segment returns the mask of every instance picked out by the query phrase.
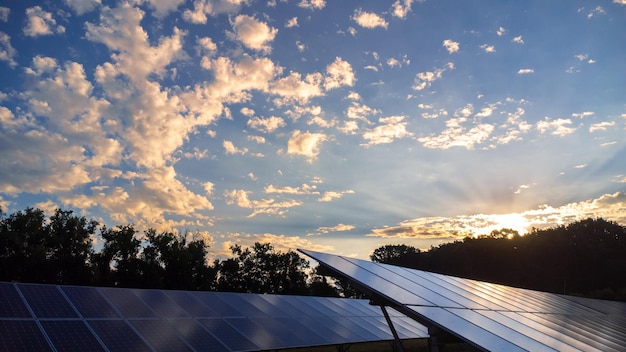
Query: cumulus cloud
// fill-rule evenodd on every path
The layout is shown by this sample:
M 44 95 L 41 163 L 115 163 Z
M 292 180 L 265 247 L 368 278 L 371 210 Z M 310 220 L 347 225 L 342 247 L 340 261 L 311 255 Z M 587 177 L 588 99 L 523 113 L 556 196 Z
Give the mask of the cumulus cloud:
M 298 155 L 306 157 L 311 162 L 318 156 L 321 143 L 327 140 L 327 136 L 321 133 L 302 132 L 296 129 L 292 134 L 288 142 L 288 148 L 287 153 L 293 155 Z
M 454 64 L 450 62 L 446 64 L 443 68 L 436 69 L 435 71 L 431 71 L 421 72 L 416 75 L 415 82 L 413 89 L 419 91 L 429 87 L 433 84 L 432 83 L 441 78 L 443 73 L 447 70 L 454 69 Z
M 244 155 L 248 152 L 248 148 L 238 148 L 234 145 L 232 141 L 224 140 L 223 142 L 223 146 L 227 155 L 232 155 L 239 154 Z
M 154 10 L 154 16 L 159 18 L 163 18 L 169 13 L 176 10 L 179 6 L 185 2 L 185 0 L 146 0 Z
M 571 119 L 562 119 L 564 118 L 554 119 L 554 120 L 548 117 L 545 117 L 544 120 L 538 122 L 536 126 L 540 133 L 544 134 L 549 133 L 553 135 L 562 136 L 568 135 L 573 133 L 577 130 L 575 127 L 571 127 L 572 123 Z
M 247 125 L 252 128 L 266 133 L 270 133 L 281 127 L 287 126 L 285 122 L 282 118 L 275 116 L 271 116 L 270 118 L 264 118 L 254 117 L 248 120 Z
M 6 7 L 0 6 L 0 22 L 7 22 L 10 14 L 10 8 Z
M 356 193 L 352 190 L 347 190 L 343 191 L 338 191 L 340 192 L 334 191 L 330 191 L 324 192 L 322 196 L 317 200 L 320 202 L 329 202 L 343 197 L 344 195 L 348 194 L 352 194 Z
M 268 44 L 273 41 L 278 31 L 278 29 L 270 27 L 265 23 L 260 21 L 253 17 L 245 15 L 239 15 L 234 18 L 232 25 L 236 39 L 240 41 L 245 46 L 254 50 L 267 52 L 271 51 L 271 46 Z
M 312 10 L 317 10 L 322 9 L 326 6 L 326 1 L 324 0 L 301 0 L 298 4 L 299 7 Z
M 45 11 L 39 6 L 36 6 L 26 9 L 27 21 L 26 25 L 23 30 L 24 34 L 31 37 L 36 37 L 44 35 L 50 35 L 56 33 L 65 33 L 65 27 L 56 24 L 56 20 L 52 17 L 52 13 Z
M 483 44 L 479 46 L 481 47 L 479 48 L 483 49 L 486 53 L 492 53 L 496 51 L 495 48 L 495 46 L 486 44 Z
M 313 185 L 304 184 L 298 187 L 284 186 L 280 186 L 268 185 L 264 188 L 264 192 L 268 194 L 274 193 L 279 194 L 305 195 L 316 194 L 320 194 L 316 190 L 317 186 Z
M 407 14 L 411 11 L 411 7 L 414 0 L 396 0 L 392 5 L 392 15 L 399 18 L 404 19 L 406 18 Z
M 366 146 L 378 145 L 379 144 L 388 144 L 397 139 L 414 136 L 414 135 L 406 130 L 407 122 L 403 121 L 406 116 L 391 116 L 389 117 L 379 119 L 380 125 L 364 133 L 363 138 L 367 141 Z
M 421 142 L 424 147 L 434 149 L 448 149 L 452 147 L 463 147 L 467 149 L 473 149 L 476 145 L 486 141 L 494 129 L 494 126 L 490 124 L 479 124 L 468 129 L 462 125 L 468 120 L 465 118 L 454 118 L 446 121 L 446 126 L 447 128 L 438 135 L 433 134 L 425 137 L 419 137 L 417 141 Z
M 507 30 L 503 27 L 499 27 L 497 31 L 496 32 L 498 36 L 503 36 L 506 31 Z
M 331 227 L 321 227 L 317 228 L 316 232 L 325 234 L 333 232 L 343 232 L 352 230 L 356 227 L 353 225 L 340 224 L 342 223 L 339 224 Z
M 6 62 L 11 68 L 17 66 L 17 63 L 14 58 L 17 56 L 17 50 L 12 47 L 9 35 L 5 33 L 0 31 L 0 61 Z
M 451 40 L 449 39 L 445 39 L 442 44 L 450 54 L 454 53 L 459 51 L 460 47 L 460 43 Z
M 522 44 L 524 44 L 525 43 L 521 35 L 519 36 L 514 37 L 511 41 L 515 43 Z
M 594 124 L 592 124 L 589 128 L 589 132 L 591 133 L 599 131 L 606 131 L 608 127 L 612 127 L 615 126 L 615 122 L 613 121 L 605 121 L 607 122 L 602 122 Z
M 277 101 L 278 104 L 285 104 L 292 101 L 296 101 L 302 104 L 306 103 L 313 97 L 321 96 L 324 94 L 322 89 L 323 75 L 319 73 L 314 73 L 308 74 L 303 78 L 300 73 L 292 72 L 287 76 L 279 79 L 271 83 L 271 92 L 283 97 L 285 99 Z
M 101 0 L 64 0 L 65 4 L 71 8 L 77 15 L 81 15 L 89 12 L 101 5 Z
M 523 69 L 519 69 L 517 73 L 521 75 L 534 73 L 534 69 L 526 68 L 521 68 Z
M 248 196 L 251 192 L 239 189 L 228 190 L 223 193 L 226 200 L 226 205 L 237 205 L 238 207 L 252 209 L 252 213 L 247 216 L 251 218 L 261 214 L 282 216 L 292 207 L 300 206 L 304 203 L 300 201 L 293 200 L 277 201 L 273 199 L 250 200 Z
M 298 18 L 296 17 L 294 17 L 290 19 L 285 23 L 285 27 L 288 28 L 297 27 L 298 25 Z
M 354 14 L 352 18 L 358 24 L 363 27 L 373 29 L 371 28 L 381 27 L 387 29 L 388 25 L 388 22 L 378 15 L 374 13 L 370 12 L 363 11 L 362 9 L 357 9 Z
M 183 18 L 189 22 L 199 24 L 206 24 L 208 17 L 206 16 L 215 16 L 221 14 L 227 14 L 236 13 L 244 4 L 248 3 L 248 0 L 195 0 L 193 3 L 193 9 L 186 9 L 183 13 Z
M 336 57 L 334 62 L 327 66 L 326 72 L 327 74 L 324 80 L 324 89 L 328 91 L 329 90 L 337 88 L 344 86 L 353 86 L 355 81 L 355 76 L 350 63 L 344 60 L 339 57 Z

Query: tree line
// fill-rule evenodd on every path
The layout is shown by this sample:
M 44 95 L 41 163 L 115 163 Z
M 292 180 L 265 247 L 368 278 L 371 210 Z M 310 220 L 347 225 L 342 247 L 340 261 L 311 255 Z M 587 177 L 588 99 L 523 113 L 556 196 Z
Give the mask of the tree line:
M 335 284 L 310 267 L 310 263 L 292 251 L 284 252 L 276 251 L 270 243 L 256 243 L 250 249 L 236 245 L 231 247 L 232 257 L 208 263 L 208 246 L 202 238 L 169 232 L 159 232 L 151 228 L 141 235 L 131 224 L 114 227 L 99 226 L 98 222 L 76 215 L 71 211 L 58 209 L 48 218 L 41 209 L 28 208 L 11 214 L 3 214 L 0 208 L 0 281 L 148 288 L 196 290 L 213 290 L 239 292 L 339 296 L 341 292 L 341 284 Z M 96 238 L 103 241 L 101 250 L 95 252 L 93 242 Z
M 555 293 L 559 293 L 606 299 L 626 301 L 626 228 L 617 223 L 600 218 L 595 219 L 589 218 L 569 224 L 546 229 L 534 229 L 522 235 L 511 229 L 496 230 L 487 235 L 475 237 L 467 237 L 462 240 L 433 247 L 427 251 L 422 251 L 414 247 L 405 245 L 388 245 L 376 249 L 370 257 L 373 261 L 507 285 Z

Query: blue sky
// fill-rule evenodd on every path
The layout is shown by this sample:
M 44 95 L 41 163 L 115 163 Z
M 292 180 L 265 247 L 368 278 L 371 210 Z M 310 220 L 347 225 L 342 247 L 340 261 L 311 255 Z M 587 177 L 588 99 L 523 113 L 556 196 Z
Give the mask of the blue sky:
M 372 250 L 384 244 L 403 243 L 422 248 L 506 227 L 521 231 L 568 223 L 582 218 L 599 216 L 626 224 L 626 1 L 358 1 L 132 0 L 126 1 L 68 0 L 55 2 L 7 1 L 0 6 L 0 205 L 6 214 L 32 206 L 51 211 L 57 207 L 74 210 L 109 226 L 132 223 L 139 229 L 149 228 L 201 234 L 210 243 L 212 255 L 226 254 L 229 245 L 271 241 L 278 250 L 304 248 L 366 258 Z

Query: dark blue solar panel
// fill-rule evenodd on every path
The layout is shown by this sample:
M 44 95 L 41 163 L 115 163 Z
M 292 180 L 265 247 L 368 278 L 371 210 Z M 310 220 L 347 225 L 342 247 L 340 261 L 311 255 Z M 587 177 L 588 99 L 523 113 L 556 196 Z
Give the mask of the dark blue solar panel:
M 166 318 L 189 317 L 189 315 L 183 308 L 179 306 L 172 300 L 165 295 L 163 291 L 155 290 L 133 290 L 135 294 L 151 307 L 159 316 Z
M 231 351 L 212 335 L 208 332 L 194 320 L 181 319 L 171 323 L 176 329 L 196 351 L 226 352 Z
M 99 292 L 97 288 L 89 287 L 63 286 L 62 289 L 66 295 L 78 310 L 83 317 L 88 318 L 115 318 L 119 316 L 114 309 Z
M 206 305 L 201 302 L 193 295 L 188 292 L 182 291 L 164 291 L 164 294 L 169 297 L 180 306 L 187 311 L 187 313 L 194 317 L 215 317 L 219 316 L 218 313 L 213 310 Z
M 56 286 L 50 285 L 26 284 L 17 284 L 20 290 L 26 299 L 31 308 L 37 317 L 42 318 L 77 318 L 78 316 Z
M 274 349 L 287 345 L 277 337 L 268 332 L 264 326 L 255 323 L 249 319 L 243 318 L 227 318 L 226 321 L 245 335 L 245 336 L 262 349 Z
M 356 342 L 361 341 L 361 338 L 354 339 L 354 336 L 349 336 L 345 328 L 337 324 L 331 319 L 327 317 L 312 317 L 314 318 L 305 317 L 300 320 L 303 325 L 315 330 L 316 333 L 324 337 L 330 344 L 341 344 L 346 342 L 344 341 L 351 341 Z
M 96 333 L 101 340 L 111 352 L 119 351 L 122 352 L 131 351 L 135 352 L 146 351 L 153 351 L 126 322 L 122 320 L 89 320 L 88 323 Z
M 82 320 L 66 320 L 62 321 L 58 320 L 53 321 L 41 321 L 41 324 L 58 352 L 73 351 L 77 352 L 90 351 L 104 351 L 104 350 L 96 338 Z
M 0 283 L 0 317 L 26 317 L 30 318 L 31 316 L 30 312 L 28 311 L 14 285 L 9 283 Z
M 212 292 L 193 292 L 192 294 L 200 301 L 216 312 L 222 317 L 233 317 L 242 316 L 242 313 L 229 304 L 223 299 L 220 297 L 222 293 Z
M 140 317 L 144 318 L 149 317 L 156 317 L 156 314 L 147 306 L 129 289 L 109 288 L 101 288 L 100 290 L 104 295 L 120 312 L 125 317 Z
M 267 317 L 270 315 L 267 314 L 254 304 L 248 301 L 256 295 L 252 294 L 230 293 L 219 293 L 219 298 L 222 299 L 238 311 L 238 316 L 257 317 Z
M 257 346 L 247 338 L 240 332 L 234 328 L 225 321 L 221 319 L 200 319 L 199 321 L 216 337 L 231 350 L 236 351 L 259 350 L 259 347 Z
M 305 332 L 302 327 L 295 318 L 281 318 L 273 317 L 271 318 L 261 318 L 251 319 L 259 325 L 264 327 L 268 332 L 274 336 L 280 336 L 280 339 L 285 342 L 287 346 L 294 347 L 310 346 L 313 344 L 323 344 L 323 338 L 312 331 L 315 329 L 307 328 Z M 311 341 L 317 341 L 314 343 Z
M 180 338 L 176 332 L 176 329 L 165 320 L 159 320 L 131 320 L 130 322 L 143 337 L 157 351 L 191 351 L 191 348 Z
M 44 336 L 34 321 L 30 320 L 0 320 L 0 351 L 5 352 L 26 351 L 24 352 L 39 351 L 52 351 Z

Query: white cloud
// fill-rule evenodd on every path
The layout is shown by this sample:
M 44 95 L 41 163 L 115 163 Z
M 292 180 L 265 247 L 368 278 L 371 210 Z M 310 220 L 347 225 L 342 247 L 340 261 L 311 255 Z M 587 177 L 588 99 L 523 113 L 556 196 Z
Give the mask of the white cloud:
M 264 118 L 254 117 L 249 119 L 247 123 L 248 126 L 262 132 L 269 133 L 273 132 L 278 128 L 286 126 L 285 121 L 281 118 L 276 116 L 272 116 L 268 118 Z
M 524 68 L 523 69 L 519 69 L 517 73 L 521 75 L 525 74 L 529 74 L 534 73 L 534 69 Z
M 405 19 L 407 15 L 411 10 L 411 7 L 414 0 L 396 0 L 392 5 L 392 12 L 393 16 L 403 19 Z
M 572 117 L 579 118 L 581 119 L 584 118 L 595 115 L 594 114 L 594 112 L 588 111 L 584 111 L 586 112 L 578 113 L 572 113 Z
M 324 234 L 332 232 L 343 232 L 352 230 L 356 227 L 353 225 L 340 224 L 342 223 L 339 224 L 331 227 L 318 227 L 316 231 L 320 233 L 324 233 Z
M 360 103 L 356 101 L 353 101 L 346 111 L 346 116 L 351 119 L 361 120 L 367 123 L 371 123 L 370 122 L 367 116 L 377 114 L 379 114 L 381 111 Z
M 366 146 L 391 143 L 396 139 L 414 136 L 414 135 L 406 130 L 407 122 L 403 121 L 406 116 L 393 116 L 379 119 L 380 125 L 364 133 L 363 138 L 367 140 Z
M 319 192 L 315 190 L 317 186 L 313 185 L 313 186 L 305 184 L 298 187 L 282 186 L 278 187 L 270 184 L 263 189 L 266 194 L 285 194 L 300 195 L 304 195 L 319 194 Z
M 314 73 L 306 75 L 303 79 L 300 73 L 292 72 L 287 76 L 279 79 L 271 83 L 271 92 L 283 97 L 288 101 L 297 101 L 303 104 L 307 102 L 313 97 L 322 96 L 323 94 L 322 88 L 323 76 L 319 73 Z
M 621 5 L 626 5 L 626 0 L 613 0 L 613 4 L 614 3 Z
M 519 36 L 514 37 L 511 41 L 515 43 L 522 44 L 524 44 L 525 43 L 521 35 Z
M 288 148 L 287 153 L 293 155 L 300 155 L 306 157 L 311 162 L 318 156 L 321 143 L 327 140 L 327 136 L 321 133 L 302 132 L 296 129 L 292 134 L 288 142 Z
M 240 148 L 242 149 L 235 147 L 235 146 L 232 141 L 224 140 L 223 142 L 223 146 L 227 155 L 232 155 L 239 154 L 244 155 L 248 152 L 248 148 Z
M 479 46 L 481 47 L 479 48 L 483 49 L 486 53 L 492 53 L 496 51 L 494 46 L 493 45 L 483 44 Z
M 433 82 L 441 78 L 443 73 L 444 72 L 449 69 L 454 69 L 454 64 L 450 62 L 446 64 L 443 68 L 437 69 L 435 71 L 431 71 L 421 72 L 417 74 L 415 80 L 415 84 L 412 88 L 418 91 L 422 90 L 431 86 Z
M 497 31 L 496 32 L 498 36 L 502 36 L 506 31 L 506 29 L 502 27 L 499 27 Z
M 185 2 L 185 0 L 145 0 L 155 9 L 154 13 L 155 17 L 162 18 L 172 11 L 176 11 L 179 6 Z
M 297 17 L 293 17 L 286 22 L 285 27 L 288 28 L 297 27 L 298 25 L 298 19 Z
M 248 215 L 248 218 L 254 217 L 260 214 L 283 216 L 290 208 L 303 205 L 302 201 L 290 200 L 279 202 L 273 199 L 250 200 L 248 196 L 250 192 L 240 189 L 236 189 L 231 191 L 225 191 L 224 195 L 227 205 L 237 205 L 238 207 L 252 209 L 252 213 Z
M 326 1 L 324 0 L 301 0 L 298 4 L 299 7 L 312 10 L 317 10 L 322 9 L 326 6 Z
M 0 22 L 7 22 L 10 14 L 10 8 L 6 7 L 0 6 Z
M 613 121 L 604 121 L 606 122 L 595 123 L 597 124 L 592 124 L 589 128 L 589 132 L 592 133 L 598 131 L 606 131 L 608 127 L 612 127 L 615 126 L 615 122 Z
M 23 29 L 24 35 L 34 37 L 45 35 L 50 35 L 56 33 L 65 33 L 65 27 L 56 24 L 56 20 L 52 17 L 52 13 L 44 11 L 40 6 L 36 6 L 26 9 L 27 20 L 26 27 Z
M 217 51 L 217 46 L 210 37 L 202 37 L 197 39 L 197 42 L 200 47 L 205 51 L 211 53 Z
M 453 41 L 449 39 L 445 39 L 442 44 L 450 54 L 454 53 L 459 51 L 460 47 L 460 44 L 457 42 Z
M 544 134 L 549 133 L 553 135 L 562 136 L 568 135 L 576 131 L 576 127 L 571 127 L 572 121 L 569 119 L 564 119 L 560 118 L 555 120 L 550 119 L 549 117 L 545 117 L 544 121 L 539 121 L 536 126 L 540 133 Z
M 206 24 L 207 20 L 207 16 L 215 16 L 221 14 L 230 14 L 238 12 L 242 5 L 247 4 L 250 0 L 194 0 L 193 10 L 187 8 L 183 13 L 183 18 L 189 22 L 199 24 Z
M 370 12 L 363 11 L 362 9 L 357 9 L 354 14 L 352 18 L 358 24 L 363 27 L 373 29 L 371 28 L 382 27 L 387 29 L 388 26 L 388 22 L 378 15 L 374 13 Z
M 338 191 L 340 192 L 334 191 L 330 191 L 324 192 L 322 196 L 318 199 L 318 202 L 328 202 L 333 201 L 333 200 L 342 198 L 344 195 L 348 194 L 352 194 L 356 193 L 352 190 L 347 190 L 343 191 Z
M 266 23 L 259 21 L 253 17 L 245 15 L 239 15 L 234 18 L 232 24 L 236 39 L 240 41 L 245 46 L 254 50 L 267 52 L 271 51 L 271 46 L 268 44 L 273 41 L 278 31 L 278 29 L 270 27 Z
M 0 61 L 4 61 L 11 67 L 17 66 L 17 62 L 13 59 L 17 56 L 17 50 L 12 47 L 10 40 L 10 36 L 5 33 L 0 31 Z
M 63 0 L 77 15 L 81 15 L 91 11 L 101 5 L 101 0 Z
M 468 129 L 461 125 L 468 120 L 465 118 L 454 118 L 446 121 L 446 126 L 447 128 L 438 135 L 433 135 L 418 138 L 418 141 L 422 143 L 424 147 L 432 149 L 448 149 L 452 147 L 463 147 L 469 150 L 474 148 L 474 146 L 487 140 L 490 135 L 494 130 L 494 126 L 490 124 L 480 124 Z
M 328 91 L 329 90 L 337 88 L 344 86 L 353 86 L 355 82 L 355 76 L 351 66 L 349 62 L 345 61 L 339 57 L 336 57 L 334 62 L 327 66 L 326 72 L 327 74 L 324 80 L 324 89 Z

